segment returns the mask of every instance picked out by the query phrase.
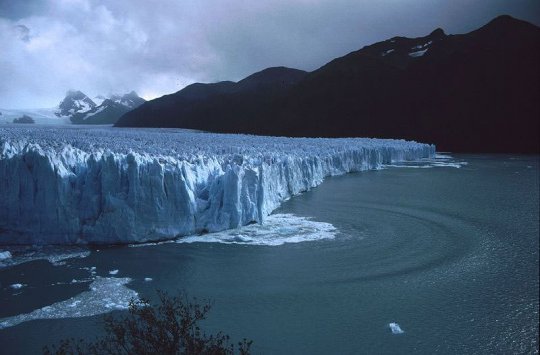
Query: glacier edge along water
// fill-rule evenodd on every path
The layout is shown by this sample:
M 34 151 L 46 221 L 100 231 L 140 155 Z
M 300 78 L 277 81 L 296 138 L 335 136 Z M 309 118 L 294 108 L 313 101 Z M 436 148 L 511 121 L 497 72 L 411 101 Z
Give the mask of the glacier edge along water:
M 252 338 L 254 353 L 335 354 L 396 354 L 538 354 L 538 329 L 539 157 L 507 155 L 455 155 L 451 158 L 438 157 L 360 173 L 329 177 L 318 187 L 284 202 L 261 224 L 252 224 L 238 229 L 162 242 L 107 247 L 63 246 L 6 246 L 12 257 L 0 262 L 0 320 L 5 326 L 0 332 L 0 342 L 7 353 L 39 353 L 43 345 L 54 344 L 65 338 L 83 338 L 91 340 L 103 333 L 100 313 L 118 310 L 131 288 L 141 297 L 157 301 L 156 288 L 174 294 L 180 287 L 200 300 L 213 300 L 211 315 L 204 323 L 204 330 L 210 332 L 225 331 L 233 339 Z M 109 287 L 117 306 L 111 304 L 93 282 L 99 278 Z M 405 333 L 393 334 L 389 323 L 396 323 Z M 76 303 L 89 312 L 76 315 Z M 305 220 L 316 223 L 309 228 Z M 132 279 L 126 285 L 122 279 Z
M 28 128 L 9 127 L 0 129 L 0 189 L 3 197 L 0 201 L 0 244 L 117 244 L 152 241 L 235 228 L 255 222 L 259 223 L 285 200 L 320 184 L 325 177 L 379 168 L 384 164 L 428 158 L 435 155 L 435 146 L 403 140 L 353 138 L 339 139 L 269 137 L 215 134 L 177 130 L 149 129 L 134 130 L 111 128 Z

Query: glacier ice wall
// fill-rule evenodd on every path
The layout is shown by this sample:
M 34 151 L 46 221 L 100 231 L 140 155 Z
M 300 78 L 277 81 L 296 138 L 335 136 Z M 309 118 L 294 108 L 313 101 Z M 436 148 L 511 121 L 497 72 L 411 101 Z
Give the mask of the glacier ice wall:
M 320 184 L 326 176 L 379 168 L 382 164 L 431 157 L 435 152 L 435 146 L 402 140 L 295 138 L 215 134 L 183 130 L 155 129 L 6 127 L 0 129 L 0 244 L 46 244 L 125 243 L 142 242 L 234 228 L 254 222 L 260 222 L 286 199 Z

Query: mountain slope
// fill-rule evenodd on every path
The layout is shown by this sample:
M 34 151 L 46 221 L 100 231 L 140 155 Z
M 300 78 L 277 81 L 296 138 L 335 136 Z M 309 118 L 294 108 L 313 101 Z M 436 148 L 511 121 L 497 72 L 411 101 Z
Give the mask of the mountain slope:
M 76 112 L 70 116 L 71 122 L 75 124 L 113 124 L 124 114 L 136 108 L 145 102 L 145 100 L 141 98 L 133 91 L 124 95 L 112 95 L 109 99 L 104 99 L 99 106 L 95 105 L 90 110 Z
M 97 105 L 86 95 L 80 91 L 76 90 L 71 90 L 67 92 L 66 96 L 60 103 L 58 109 L 55 113 L 57 117 L 71 116 L 78 113 L 84 113 L 96 108 Z
M 237 132 L 242 132 L 242 126 L 246 124 L 243 120 L 246 115 L 251 116 L 261 107 L 266 106 L 269 98 L 282 95 L 289 89 L 304 78 L 307 72 L 283 67 L 276 67 L 267 69 L 251 75 L 236 83 L 229 81 L 207 84 L 196 83 L 188 86 L 176 93 L 147 102 L 137 109 L 125 115 L 117 122 L 116 126 L 151 127 L 170 127 L 199 128 L 221 130 L 234 132 L 238 128 Z M 234 117 L 237 112 L 242 120 L 236 122 Z
M 315 71 L 302 76 L 275 90 L 247 89 L 237 92 L 209 96 L 196 101 L 182 100 L 175 94 L 149 102 L 120 118 L 118 126 L 156 126 L 192 128 L 220 132 L 237 132 L 270 135 L 341 137 L 346 136 L 398 137 L 435 143 L 440 150 L 479 152 L 539 152 L 540 79 L 540 29 L 534 25 L 503 15 L 479 29 L 463 35 L 446 35 L 443 30 L 437 29 L 427 36 L 418 38 L 397 37 L 371 45 L 334 60 Z M 157 105 L 158 100 L 163 100 L 167 105 Z

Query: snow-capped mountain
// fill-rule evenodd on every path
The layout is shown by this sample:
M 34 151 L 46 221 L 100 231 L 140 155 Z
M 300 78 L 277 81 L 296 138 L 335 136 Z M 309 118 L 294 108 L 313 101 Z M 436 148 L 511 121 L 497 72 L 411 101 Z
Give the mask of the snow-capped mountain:
M 84 113 L 92 110 L 96 108 L 97 104 L 93 101 L 86 95 L 80 91 L 76 90 L 71 90 L 67 92 L 66 96 L 60 103 L 58 109 L 55 113 L 58 117 L 67 116 L 71 117 L 72 116 L 79 113 Z
M 146 101 L 141 98 L 133 91 L 124 95 L 111 95 L 108 99 L 100 95 L 95 98 L 101 103 L 97 106 L 95 102 L 88 98 L 88 100 L 94 104 L 90 109 L 77 111 L 70 115 L 71 122 L 75 124 L 113 124 L 124 114 L 136 108 Z
M 438 28 L 425 37 L 412 38 L 402 37 L 394 37 L 388 40 L 371 45 L 362 49 L 362 55 L 371 56 L 374 58 L 381 57 L 384 63 L 391 65 L 398 68 L 405 68 L 414 62 L 416 58 L 422 57 L 434 46 L 439 47 L 439 42 L 447 40 L 447 36 L 441 28 Z
M 64 98 L 57 107 L 53 108 L 33 109 L 4 109 L 0 108 L 0 123 L 13 123 L 13 120 L 25 116 L 32 118 L 37 124 L 114 124 L 124 114 L 141 105 L 145 100 L 138 96 L 136 92 L 132 91 L 124 95 L 110 95 L 110 97 L 99 95 L 92 99 L 84 93 L 78 90 L 69 90 Z
M 138 96 L 135 91 L 131 91 L 131 92 L 124 95 L 114 94 L 110 95 L 110 98 L 103 95 L 99 95 L 95 96 L 92 100 L 96 103 L 97 106 L 100 106 L 105 100 L 109 99 L 116 103 L 124 105 L 128 108 L 132 109 L 140 105 L 146 101 Z
M 124 95 L 112 95 L 108 98 L 101 95 L 96 96 L 94 101 L 80 91 L 70 90 L 60 104 L 55 114 L 59 117 L 67 117 L 73 124 L 113 124 L 125 113 L 131 111 L 146 101 L 139 97 L 135 91 L 129 93 Z
M 107 99 L 108 98 L 102 95 L 98 95 L 94 97 L 93 100 L 98 106 L 102 104 L 103 102 L 103 101 Z
M 133 109 L 139 106 L 145 102 L 145 100 L 138 96 L 136 92 L 135 91 L 131 91 L 131 92 L 121 96 L 122 95 L 111 95 L 110 100 L 114 101 L 114 102 L 122 105 L 130 109 Z

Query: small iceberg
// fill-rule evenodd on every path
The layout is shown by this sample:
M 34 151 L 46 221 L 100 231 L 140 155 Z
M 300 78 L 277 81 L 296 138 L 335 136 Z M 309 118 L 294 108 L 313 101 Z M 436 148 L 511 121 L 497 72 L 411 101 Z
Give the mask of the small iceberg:
M 403 334 L 404 332 L 398 323 L 392 322 L 393 323 L 389 323 L 388 325 L 391 330 L 392 334 Z

